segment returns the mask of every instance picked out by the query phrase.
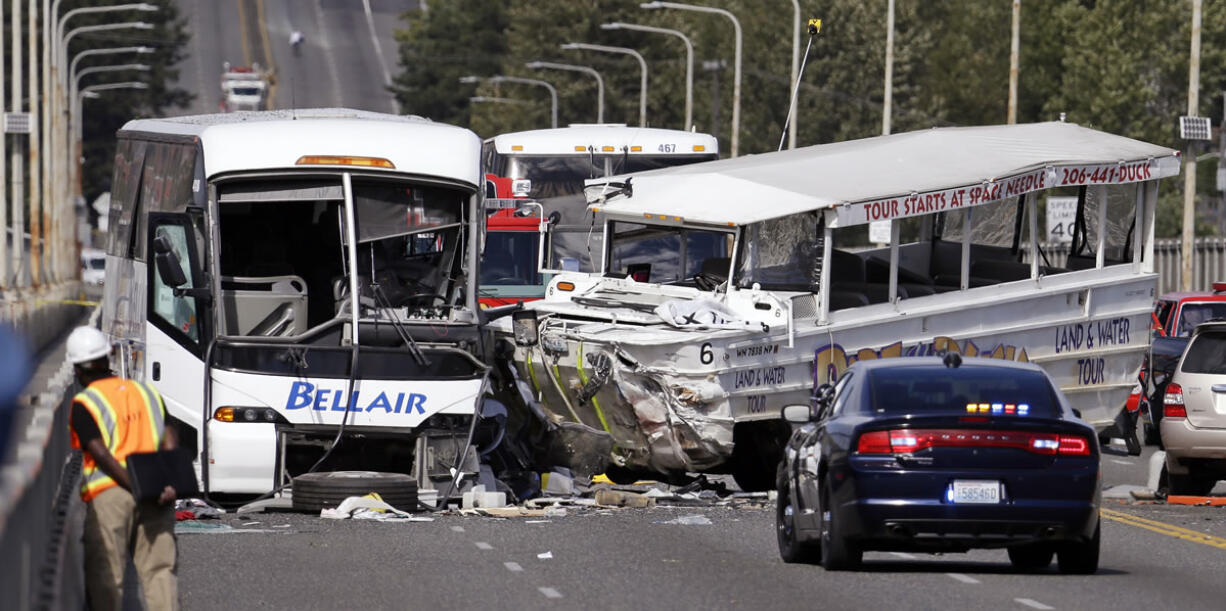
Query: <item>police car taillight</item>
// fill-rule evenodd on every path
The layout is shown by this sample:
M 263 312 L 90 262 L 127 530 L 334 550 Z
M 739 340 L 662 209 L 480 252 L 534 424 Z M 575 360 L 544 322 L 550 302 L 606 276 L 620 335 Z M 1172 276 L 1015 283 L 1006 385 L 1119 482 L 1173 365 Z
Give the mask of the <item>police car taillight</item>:
M 857 441 L 856 452 L 860 454 L 907 454 L 931 448 L 944 447 L 962 447 L 1016 449 L 1046 455 L 1091 456 L 1090 444 L 1087 438 L 1076 435 L 985 429 L 895 429 L 887 431 L 874 431 L 863 433 Z

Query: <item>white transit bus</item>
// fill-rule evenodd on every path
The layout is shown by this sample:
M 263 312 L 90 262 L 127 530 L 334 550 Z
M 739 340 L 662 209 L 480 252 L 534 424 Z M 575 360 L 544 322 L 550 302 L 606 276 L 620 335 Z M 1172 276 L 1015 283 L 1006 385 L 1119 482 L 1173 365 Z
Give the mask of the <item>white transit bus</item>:
M 543 297 L 544 285 L 538 268 L 594 272 L 600 247 L 602 218 L 589 213 L 583 196 L 584 180 L 627 174 L 718 159 L 718 139 L 708 134 L 657 128 L 629 127 L 623 124 L 584 124 L 552 129 L 531 130 L 498 135 L 486 141 L 483 166 L 488 178 L 499 186 L 494 194 L 500 198 L 524 197 L 541 205 L 528 208 L 499 210 L 488 217 L 485 255 L 481 275 L 481 294 L 487 306 Z M 542 254 L 535 224 L 522 214 L 536 211 L 549 221 Z
M 596 274 L 563 273 L 503 331 L 516 339 L 515 364 L 557 420 L 575 420 L 610 433 L 617 449 L 613 464 L 633 470 L 662 472 L 731 471 L 744 489 L 769 489 L 789 429 L 778 417 L 782 406 L 806 403 L 821 385 L 837 383 L 850 363 L 860 360 L 944 353 L 1034 362 L 1048 371 L 1084 419 L 1102 431 L 1112 425 L 1125 402 L 1150 339 L 1149 322 L 1155 296 L 1154 223 L 1159 181 L 1180 172 L 1178 151 L 1061 122 L 1024 125 L 932 129 L 757 155 L 587 182 L 588 202 L 606 218 Z M 1038 204 L 1043 193 L 1078 196 L 1072 253 L 1062 262 L 1046 255 L 1040 246 Z M 1011 412 L 1008 397 L 972 404 L 938 379 L 924 392 L 945 392 L 979 416 Z M 891 223 L 891 238 L 885 246 L 868 243 L 866 227 L 872 220 Z M 725 244 L 726 255 L 712 251 L 710 244 Z
M 366 470 L 399 472 L 415 476 L 420 487 L 449 478 L 475 422 L 488 370 L 473 354 L 479 352 L 476 283 L 481 192 L 480 139 L 470 131 L 421 119 L 341 109 L 315 109 L 236 113 L 130 121 L 117 134 L 102 328 L 120 345 L 123 373 L 143 379 L 163 393 L 170 418 L 198 452 L 201 482 L 209 495 L 266 493 L 309 471 Z

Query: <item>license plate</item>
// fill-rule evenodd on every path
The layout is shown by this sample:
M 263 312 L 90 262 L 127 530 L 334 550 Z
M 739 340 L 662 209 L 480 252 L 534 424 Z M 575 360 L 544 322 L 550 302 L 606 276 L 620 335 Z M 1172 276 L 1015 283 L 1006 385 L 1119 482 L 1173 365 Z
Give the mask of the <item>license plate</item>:
M 952 487 L 952 502 L 958 504 L 999 504 L 1001 484 L 997 481 L 954 480 Z

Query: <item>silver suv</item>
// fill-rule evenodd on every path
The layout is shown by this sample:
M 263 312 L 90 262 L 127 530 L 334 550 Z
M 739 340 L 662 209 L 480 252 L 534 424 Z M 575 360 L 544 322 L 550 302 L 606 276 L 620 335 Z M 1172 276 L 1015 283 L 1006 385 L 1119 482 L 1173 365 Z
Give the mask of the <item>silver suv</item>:
M 1194 331 L 1190 342 L 1167 384 L 1164 395 L 1160 425 L 1162 441 L 1165 447 L 1169 494 L 1205 495 L 1211 491 L 1219 480 L 1226 479 L 1226 321 L 1201 324 Z

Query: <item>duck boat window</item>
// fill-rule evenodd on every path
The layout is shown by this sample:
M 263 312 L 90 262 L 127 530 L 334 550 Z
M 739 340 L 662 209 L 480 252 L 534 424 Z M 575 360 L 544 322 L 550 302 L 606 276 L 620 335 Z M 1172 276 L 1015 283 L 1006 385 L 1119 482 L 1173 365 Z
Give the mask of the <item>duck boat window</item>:
M 730 252 L 733 233 L 677 226 L 643 224 L 619 221 L 609 223 L 609 232 L 612 237 L 609 249 L 607 270 L 611 273 L 631 277 L 637 281 L 661 284 L 694 282 L 697 276 L 703 275 L 718 284 L 726 280 L 731 265 Z

